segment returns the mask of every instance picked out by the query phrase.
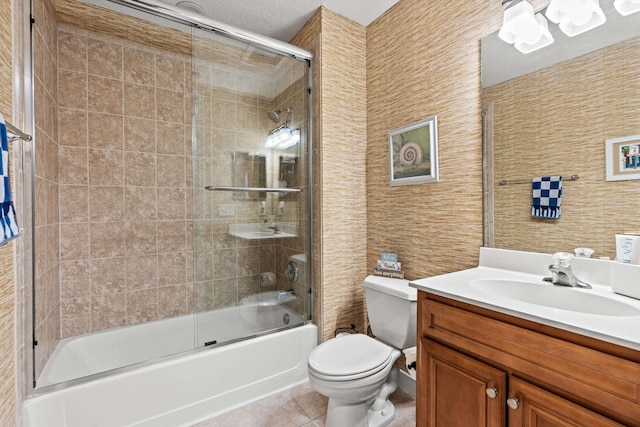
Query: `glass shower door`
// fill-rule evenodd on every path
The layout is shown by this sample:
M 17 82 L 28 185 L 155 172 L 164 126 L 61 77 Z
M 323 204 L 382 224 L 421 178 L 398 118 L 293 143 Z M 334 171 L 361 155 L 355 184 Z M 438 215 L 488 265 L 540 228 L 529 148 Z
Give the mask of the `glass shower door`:
M 196 29 L 193 54 L 194 89 L 193 158 L 194 168 L 194 290 L 197 328 L 196 339 L 197 346 L 221 344 L 277 329 L 302 324 L 310 319 L 309 222 L 308 152 L 308 62 L 275 53 Z

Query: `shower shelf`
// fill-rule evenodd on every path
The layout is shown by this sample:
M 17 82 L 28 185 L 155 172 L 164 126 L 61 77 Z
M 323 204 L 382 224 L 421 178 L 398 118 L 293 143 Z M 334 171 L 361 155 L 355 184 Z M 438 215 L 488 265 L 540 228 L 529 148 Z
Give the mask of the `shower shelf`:
M 270 188 L 248 187 L 226 187 L 210 186 L 206 186 L 205 189 L 211 191 L 218 191 L 241 192 L 268 192 L 291 193 L 295 193 L 302 192 L 302 188 Z

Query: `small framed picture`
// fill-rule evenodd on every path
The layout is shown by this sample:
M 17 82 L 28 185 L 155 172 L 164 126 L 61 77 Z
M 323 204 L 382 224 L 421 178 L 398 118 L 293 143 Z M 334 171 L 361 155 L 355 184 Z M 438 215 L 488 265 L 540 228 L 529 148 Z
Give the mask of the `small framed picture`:
M 395 186 L 433 182 L 438 182 L 437 135 L 437 116 L 429 118 L 389 131 L 390 171 L 390 185 Z
M 606 153 L 606 181 L 629 180 L 640 179 L 640 135 L 634 135 L 632 136 L 606 139 L 605 145 Z

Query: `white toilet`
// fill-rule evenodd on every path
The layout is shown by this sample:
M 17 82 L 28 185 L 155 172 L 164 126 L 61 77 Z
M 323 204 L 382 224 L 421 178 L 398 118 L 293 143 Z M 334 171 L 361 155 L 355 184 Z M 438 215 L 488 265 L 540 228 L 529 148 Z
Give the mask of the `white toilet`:
M 314 389 L 329 398 L 326 422 L 326 427 L 380 427 L 388 425 L 395 418 L 395 409 L 392 403 L 388 401 L 388 396 L 396 389 L 398 372 L 395 363 L 400 354 L 400 350 L 415 346 L 416 340 L 417 290 L 408 286 L 408 281 L 368 275 L 364 282 L 367 310 L 374 339 L 364 334 L 342 334 L 319 345 L 310 354 L 308 364 L 309 382 Z

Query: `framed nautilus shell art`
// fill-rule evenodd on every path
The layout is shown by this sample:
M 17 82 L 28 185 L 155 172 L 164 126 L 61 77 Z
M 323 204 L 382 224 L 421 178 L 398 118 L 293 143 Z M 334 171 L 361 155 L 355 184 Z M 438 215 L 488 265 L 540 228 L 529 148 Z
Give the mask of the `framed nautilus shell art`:
M 433 116 L 426 119 L 389 131 L 390 169 L 390 185 L 395 186 L 433 182 L 438 182 L 437 135 L 437 117 Z

